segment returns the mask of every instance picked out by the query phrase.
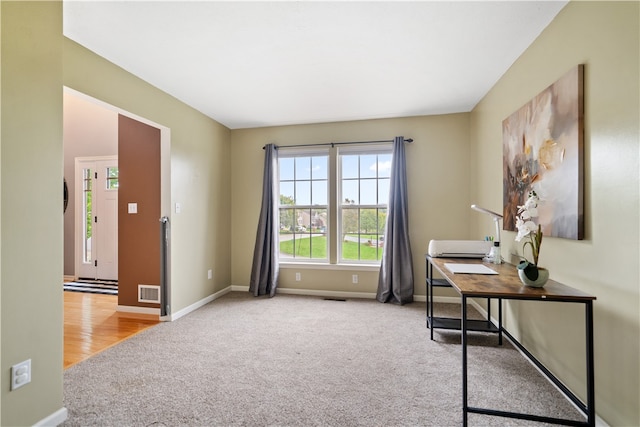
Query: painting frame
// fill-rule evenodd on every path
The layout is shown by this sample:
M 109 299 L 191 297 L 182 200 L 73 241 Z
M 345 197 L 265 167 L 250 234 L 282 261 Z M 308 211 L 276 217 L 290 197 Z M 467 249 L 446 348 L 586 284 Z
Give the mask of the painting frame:
M 503 226 L 505 230 L 516 231 L 515 221 L 518 206 L 523 205 L 530 191 L 535 190 L 540 199 L 538 221 L 545 236 L 580 240 L 584 239 L 584 101 L 584 65 L 578 64 L 541 92 L 502 122 L 503 148 Z

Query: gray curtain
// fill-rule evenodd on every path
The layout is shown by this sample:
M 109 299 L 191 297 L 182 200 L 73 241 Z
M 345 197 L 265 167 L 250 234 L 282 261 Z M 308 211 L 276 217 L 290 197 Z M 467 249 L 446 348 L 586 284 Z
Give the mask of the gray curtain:
M 253 260 L 249 291 L 255 296 L 266 295 L 273 297 L 276 293 L 276 289 L 278 284 L 279 266 L 278 229 L 279 220 L 278 205 L 278 179 L 276 175 L 278 168 L 278 156 L 276 146 L 268 143 L 265 147 L 265 155 L 263 183 L 262 203 L 257 232 Z
M 384 303 L 389 302 L 397 304 L 403 304 L 413 302 L 414 283 L 412 256 L 409 235 L 407 189 L 405 148 L 403 137 L 395 137 L 393 145 L 393 155 L 390 182 L 390 189 L 383 252 L 376 299 Z

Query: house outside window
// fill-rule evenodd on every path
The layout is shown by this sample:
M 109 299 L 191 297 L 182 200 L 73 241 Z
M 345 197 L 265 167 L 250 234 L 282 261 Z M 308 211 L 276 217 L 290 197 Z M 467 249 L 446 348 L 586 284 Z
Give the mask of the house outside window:
M 321 264 L 349 264 L 380 265 L 384 243 L 384 229 L 386 221 L 392 153 L 391 145 L 378 146 L 350 146 L 319 149 L 295 149 L 279 148 L 279 242 L 281 262 Z

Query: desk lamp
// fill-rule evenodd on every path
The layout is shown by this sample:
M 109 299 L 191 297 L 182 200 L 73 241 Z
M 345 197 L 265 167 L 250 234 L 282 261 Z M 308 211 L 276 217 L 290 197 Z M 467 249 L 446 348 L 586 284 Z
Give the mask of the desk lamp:
M 502 259 L 500 251 L 500 230 L 499 221 L 504 218 L 502 215 L 487 209 L 478 206 L 474 204 L 470 207 L 475 210 L 486 214 L 492 217 L 496 227 L 496 239 L 493 244 L 489 253 L 483 260 L 486 262 L 490 262 L 496 264 L 502 264 Z

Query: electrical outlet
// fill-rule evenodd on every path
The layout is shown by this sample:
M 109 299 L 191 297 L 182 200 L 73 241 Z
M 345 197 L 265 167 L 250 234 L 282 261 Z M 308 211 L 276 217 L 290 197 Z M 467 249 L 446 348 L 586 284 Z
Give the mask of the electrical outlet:
M 27 384 L 31 381 L 31 359 L 29 359 L 11 367 L 11 391 L 15 390 Z
M 207 277 L 208 279 L 212 279 L 212 271 L 210 268 L 207 273 Z
M 295 279 L 297 282 L 301 281 L 301 274 L 300 272 L 296 272 L 295 275 Z
M 352 282 L 353 284 L 357 284 L 359 279 L 357 274 L 353 274 L 355 275 L 352 275 Z

